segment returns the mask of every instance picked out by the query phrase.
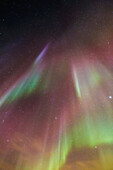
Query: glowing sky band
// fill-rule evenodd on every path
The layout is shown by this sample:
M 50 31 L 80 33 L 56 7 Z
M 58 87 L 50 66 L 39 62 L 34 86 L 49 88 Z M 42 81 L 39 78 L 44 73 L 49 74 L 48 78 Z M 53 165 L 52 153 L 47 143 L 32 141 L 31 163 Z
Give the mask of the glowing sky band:
M 35 61 L 29 70 L 21 77 L 17 81 L 13 86 L 12 84 L 12 87 L 7 91 L 6 92 L 1 98 L 0 96 L 0 106 L 1 108 L 4 104 L 8 104 L 11 103 L 15 100 L 21 97 L 22 96 L 28 96 L 30 94 L 36 89 L 40 78 L 41 72 L 38 66 L 39 66 L 39 62 L 40 62 L 42 58 L 45 54 L 49 46 L 49 44 L 46 45 L 46 46 L 39 55 L 36 59 Z

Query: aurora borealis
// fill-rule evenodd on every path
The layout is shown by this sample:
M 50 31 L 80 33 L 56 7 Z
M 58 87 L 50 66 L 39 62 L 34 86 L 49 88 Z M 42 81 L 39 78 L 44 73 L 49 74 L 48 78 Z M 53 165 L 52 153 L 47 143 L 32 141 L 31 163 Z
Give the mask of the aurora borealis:
M 40 4 L 26 1 L 19 4 L 13 0 L 10 5 L 6 0 L 2 3 L 4 11 L 1 15 L 1 27 L 0 34 L 1 38 L 0 43 L 1 44 L 0 51 L 0 170 L 113 170 L 113 3 L 101 1 L 91 3 L 79 1 L 62 1 L 61 3 L 55 2 L 52 4 L 40 2 Z M 11 12 L 9 8 L 11 4 Z

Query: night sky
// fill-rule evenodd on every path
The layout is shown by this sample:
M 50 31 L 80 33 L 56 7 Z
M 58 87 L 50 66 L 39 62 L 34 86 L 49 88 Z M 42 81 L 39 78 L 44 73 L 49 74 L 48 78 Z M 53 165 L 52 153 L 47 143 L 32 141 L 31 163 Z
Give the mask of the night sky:
M 38 1 L 22 0 L 18 1 L 12 0 L 1 0 L 0 3 L 0 170 L 113 170 L 113 2 L 109 0 L 88 1 L 76 0 L 44 1 L 42 0 Z

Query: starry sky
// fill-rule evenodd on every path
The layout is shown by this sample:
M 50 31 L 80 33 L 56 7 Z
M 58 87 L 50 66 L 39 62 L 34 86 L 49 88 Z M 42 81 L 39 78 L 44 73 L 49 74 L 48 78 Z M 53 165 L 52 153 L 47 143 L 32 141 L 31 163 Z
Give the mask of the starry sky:
M 113 2 L 109 0 L 88 1 L 76 0 L 63 0 L 57 1 L 53 0 L 41 1 L 22 0 L 18 1 L 12 0 L 2 0 L 0 3 L 0 170 L 113 170 L 113 77 Z

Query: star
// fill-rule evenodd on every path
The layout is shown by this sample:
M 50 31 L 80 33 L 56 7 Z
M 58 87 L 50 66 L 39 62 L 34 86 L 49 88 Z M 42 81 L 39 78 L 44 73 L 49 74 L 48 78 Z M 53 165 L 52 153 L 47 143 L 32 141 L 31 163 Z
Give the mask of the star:
M 58 119 L 55 115 L 55 120 L 57 120 Z

